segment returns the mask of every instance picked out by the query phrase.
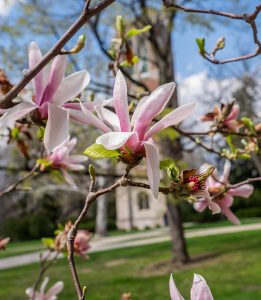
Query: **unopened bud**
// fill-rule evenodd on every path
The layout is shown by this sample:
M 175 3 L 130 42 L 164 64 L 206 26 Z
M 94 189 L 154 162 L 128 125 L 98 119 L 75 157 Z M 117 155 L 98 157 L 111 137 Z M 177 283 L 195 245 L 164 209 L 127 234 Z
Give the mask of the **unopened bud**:
M 91 163 L 89 166 L 89 174 L 91 178 L 91 179 L 95 184 L 96 176 L 95 169 L 93 165 Z
M 256 125 L 255 128 L 256 132 L 261 133 L 261 123 L 260 123 Z
M 76 44 L 69 52 L 72 53 L 77 53 L 79 52 L 84 48 L 85 44 L 85 35 L 84 34 L 80 35 L 80 36 Z
M 217 41 L 216 43 L 216 47 L 219 49 L 223 49 L 225 46 L 225 38 L 224 37 L 220 37 Z
M 116 28 L 119 38 L 123 39 L 124 37 L 124 21 L 122 16 L 120 15 L 119 14 L 116 18 Z

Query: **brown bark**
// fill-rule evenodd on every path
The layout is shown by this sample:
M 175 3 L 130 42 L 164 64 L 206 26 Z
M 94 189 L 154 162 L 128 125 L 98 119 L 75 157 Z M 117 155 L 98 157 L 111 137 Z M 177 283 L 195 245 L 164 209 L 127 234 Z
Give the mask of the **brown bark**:
M 175 14 L 166 14 L 166 18 L 168 18 L 168 22 L 164 21 L 162 31 L 154 35 L 155 43 L 152 42 L 152 48 L 154 43 L 158 44 L 159 49 L 154 47 L 154 51 L 158 62 L 160 85 L 168 82 L 175 81 L 175 72 L 173 51 L 172 46 L 173 42 L 170 28 L 173 28 L 173 23 Z M 179 203 L 174 203 L 173 199 L 167 198 L 167 210 L 168 222 L 172 239 L 173 259 L 175 263 L 182 264 L 189 261 L 189 257 L 182 224 L 182 217 Z M 169 138 L 162 138 L 162 149 L 163 157 L 169 157 L 178 160 L 182 160 L 182 145 L 179 139 L 173 141 Z M 178 99 L 177 86 L 168 107 L 175 108 L 178 106 Z

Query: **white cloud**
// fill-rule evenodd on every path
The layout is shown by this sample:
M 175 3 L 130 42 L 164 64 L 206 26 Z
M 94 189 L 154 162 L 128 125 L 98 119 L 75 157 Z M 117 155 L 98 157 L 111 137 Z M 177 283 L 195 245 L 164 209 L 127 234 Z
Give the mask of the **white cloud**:
M 24 2 L 24 0 L 0 0 L 0 16 L 6 16 L 10 13 L 13 6 L 18 2 Z

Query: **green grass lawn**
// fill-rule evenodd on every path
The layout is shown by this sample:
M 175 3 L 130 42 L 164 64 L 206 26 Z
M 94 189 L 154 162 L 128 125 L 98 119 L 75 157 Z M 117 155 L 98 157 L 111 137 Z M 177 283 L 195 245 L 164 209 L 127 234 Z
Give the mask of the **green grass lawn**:
M 87 299 L 94 300 L 119 300 L 121 293 L 131 291 L 134 300 L 169 300 L 168 281 L 170 272 L 174 273 L 176 283 L 185 298 L 188 299 L 194 271 L 206 277 L 215 299 L 220 300 L 256 300 L 261 299 L 261 231 L 253 231 L 240 233 L 187 239 L 193 262 L 183 268 L 177 268 L 170 263 L 170 243 L 164 243 L 152 245 L 91 254 L 88 261 L 77 259 L 81 281 L 88 287 Z M 34 264 L 29 266 L 0 271 L 0 299 L 17 300 L 27 299 L 23 295 L 26 287 L 32 285 L 37 272 L 38 265 Z M 52 283 L 62 279 L 65 283 L 65 289 L 58 299 L 65 300 L 71 300 L 76 299 L 66 259 L 58 261 L 52 269 L 48 271 Z

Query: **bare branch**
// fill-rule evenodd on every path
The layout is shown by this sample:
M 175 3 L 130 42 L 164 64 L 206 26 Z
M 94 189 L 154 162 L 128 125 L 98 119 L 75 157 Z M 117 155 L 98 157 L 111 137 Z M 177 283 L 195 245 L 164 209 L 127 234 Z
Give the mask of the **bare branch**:
M 261 42 L 258 38 L 258 33 L 256 23 L 255 21 L 259 14 L 261 10 L 261 4 L 257 6 L 253 13 L 249 14 L 246 13 L 242 14 L 237 14 L 220 11 L 209 9 L 198 9 L 190 8 L 173 3 L 169 0 L 163 0 L 163 2 L 166 7 L 170 7 L 175 8 L 184 12 L 192 13 L 209 14 L 216 15 L 228 18 L 237 20 L 241 20 L 247 23 L 251 28 L 253 36 L 253 40 L 257 47 L 255 51 L 251 53 L 244 55 L 227 59 L 221 60 L 215 59 L 215 55 L 217 51 L 212 51 L 211 53 L 205 52 L 201 54 L 203 58 L 214 64 L 223 64 L 231 62 L 246 60 L 257 56 L 261 54 Z

